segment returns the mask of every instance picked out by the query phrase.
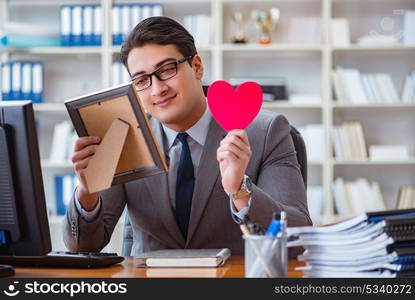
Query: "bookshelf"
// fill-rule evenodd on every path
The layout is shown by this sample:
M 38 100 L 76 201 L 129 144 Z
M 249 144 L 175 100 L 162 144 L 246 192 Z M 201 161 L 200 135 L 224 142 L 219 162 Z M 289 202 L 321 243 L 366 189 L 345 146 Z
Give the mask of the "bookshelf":
M 206 71 L 203 81 L 204 85 L 219 79 L 229 80 L 234 77 L 247 77 L 280 76 L 285 77 L 289 93 L 311 94 L 320 96 L 321 103 L 293 103 L 288 100 L 264 103 L 263 108 L 283 113 L 295 127 L 311 124 L 322 124 L 323 128 L 324 145 L 322 159 L 309 161 L 309 185 L 322 186 L 324 198 L 322 214 L 313 218 L 316 224 L 328 223 L 344 217 L 336 214 L 332 188 L 333 181 L 340 176 L 348 180 L 363 177 L 379 182 L 386 203 L 390 209 L 395 205 L 400 185 L 415 184 L 415 103 L 340 104 L 335 100 L 332 88 L 332 70 L 337 66 L 356 68 L 363 72 L 384 72 L 390 74 L 399 91 L 407 72 L 415 68 L 415 45 L 394 45 L 364 46 L 356 44 L 357 38 L 374 30 L 379 31 L 379 24 L 385 18 L 394 18 L 397 31 L 402 30 L 402 21 L 392 13 L 394 9 L 415 10 L 415 2 L 411 0 L 300 0 L 296 1 L 280 0 L 249 1 L 245 0 L 158 0 L 163 6 L 165 15 L 181 21 L 186 14 L 206 14 L 211 16 L 214 22 L 214 35 L 210 45 L 196 45 L 204 61 Z M 48 161 L 48 156 L 54 124 L 68 118 L 63 100 L 110 86 L 112 81 L 111 67 L 114 60 L 118 59 L 120 46 L 113 46 L 111 39 L 111 4 L 136 3 L 152 3 L 152 1 L 120 1 L 100 0 L 92 1 L 46 0 L 33 2 L 28 0 L 0 0 L 1 26 L 8 20 L 29 22 L 59 26 L 59 6 L 65 4 L 101 4 L 103 25 L 102 47 L 40 47 L 22 50 L 18 49 L 0 49 L 0 60 L 23 58 L 42 60 L 45 65 L 45 102 L 34 106 L 39 124 L 39 137 L 47 200 L 53 202 L 54 194 L 53 177 L 60 172 L 71 171 L 70 163 L 55 164 Z M 407 160 L 363 161 L 342 161 L 335 159 L 333 151 L 332 130 L 335 125 L 348 120 L 357 120 L 362 122 L 367 145 L 395 143 L 407 145 L 411 158 Z M 273 44 L 261 46 L 257 43 L 259 32 L 251 20 L 246 25 L 248 44 L 231 44 L 235 26 L 230 17 L 235 10 L 248 13 L 254 9 L 267 9 L 277 6 L 281 11 L 281 18 L 272 35 Z M 290 29 L 290 20 L 297 17 L 321 17 L 322 34 L 321 43 L 305 43 L 291 42 L 287 34 Z M 330 44 L 330 23 L 332 18 L 347 18 L 350 23 L 351 46 L 334 46 Z M 54 218 L 51 226 L 59 223 L 60 218 Z

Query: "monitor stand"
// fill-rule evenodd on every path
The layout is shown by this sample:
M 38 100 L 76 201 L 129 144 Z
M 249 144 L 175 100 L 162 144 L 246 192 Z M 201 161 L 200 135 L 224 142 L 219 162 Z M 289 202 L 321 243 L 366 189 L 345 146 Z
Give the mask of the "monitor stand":
M 4 277 L 13 276 L 15 274 L 14 270 L 11 266 L 7 265 L 1 265 L 0 263 L 0 277 Z

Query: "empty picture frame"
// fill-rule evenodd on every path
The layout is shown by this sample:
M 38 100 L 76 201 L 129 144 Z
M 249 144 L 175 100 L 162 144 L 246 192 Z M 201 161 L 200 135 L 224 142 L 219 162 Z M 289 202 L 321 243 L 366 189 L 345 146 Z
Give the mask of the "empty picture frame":
M 96 136 L 103 137 L 115 119 L 120 119 L 130 124 L 130 126 L 113 179 L 112 185 L 124 183 L 141 178 L 165 172 L 167 172 L 168 168 L 153 131 L 148 118 L 139 99 L 138 95 L 132 83 L 128 83 L 65 101 L 65 104 L 75 129 L 79 136 Z

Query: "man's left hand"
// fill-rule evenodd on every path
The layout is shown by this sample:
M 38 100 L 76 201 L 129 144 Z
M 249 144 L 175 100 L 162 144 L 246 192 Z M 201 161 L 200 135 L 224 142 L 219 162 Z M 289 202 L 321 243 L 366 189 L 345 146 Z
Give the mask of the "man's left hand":
M 222 180 L 222 184 L 225 190 L 226 191 L 231 194 L 236 193 L 241 187 L 246 169 L 252 154 L 247 134 L 245 130 L 236 130 L 236 129 L 228 132 L 225 138 L 221 142 L 219 147 L 217 150 L 217 159 L 219 163 Z M 244 199 L 246 202 L 247 206 L 248 199 Z M 237 206 L 242 206 L 234 204 Z

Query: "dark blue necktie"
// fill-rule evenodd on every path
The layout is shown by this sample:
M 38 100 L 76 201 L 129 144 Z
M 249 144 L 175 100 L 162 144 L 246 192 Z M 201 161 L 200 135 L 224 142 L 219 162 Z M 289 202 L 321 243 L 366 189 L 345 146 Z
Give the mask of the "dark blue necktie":
M 195 180 L 194 175 L 194 171 L 189 146 L 186 139 L 188 135 L 187 133 L 180 133 L 176 136 L 182 144 L 182 148 L 177 172 L 176 189 L 176 216 L 179 227 L 185 239 L 187 238 L 188 227 L 190 216 L 192 198 Z

